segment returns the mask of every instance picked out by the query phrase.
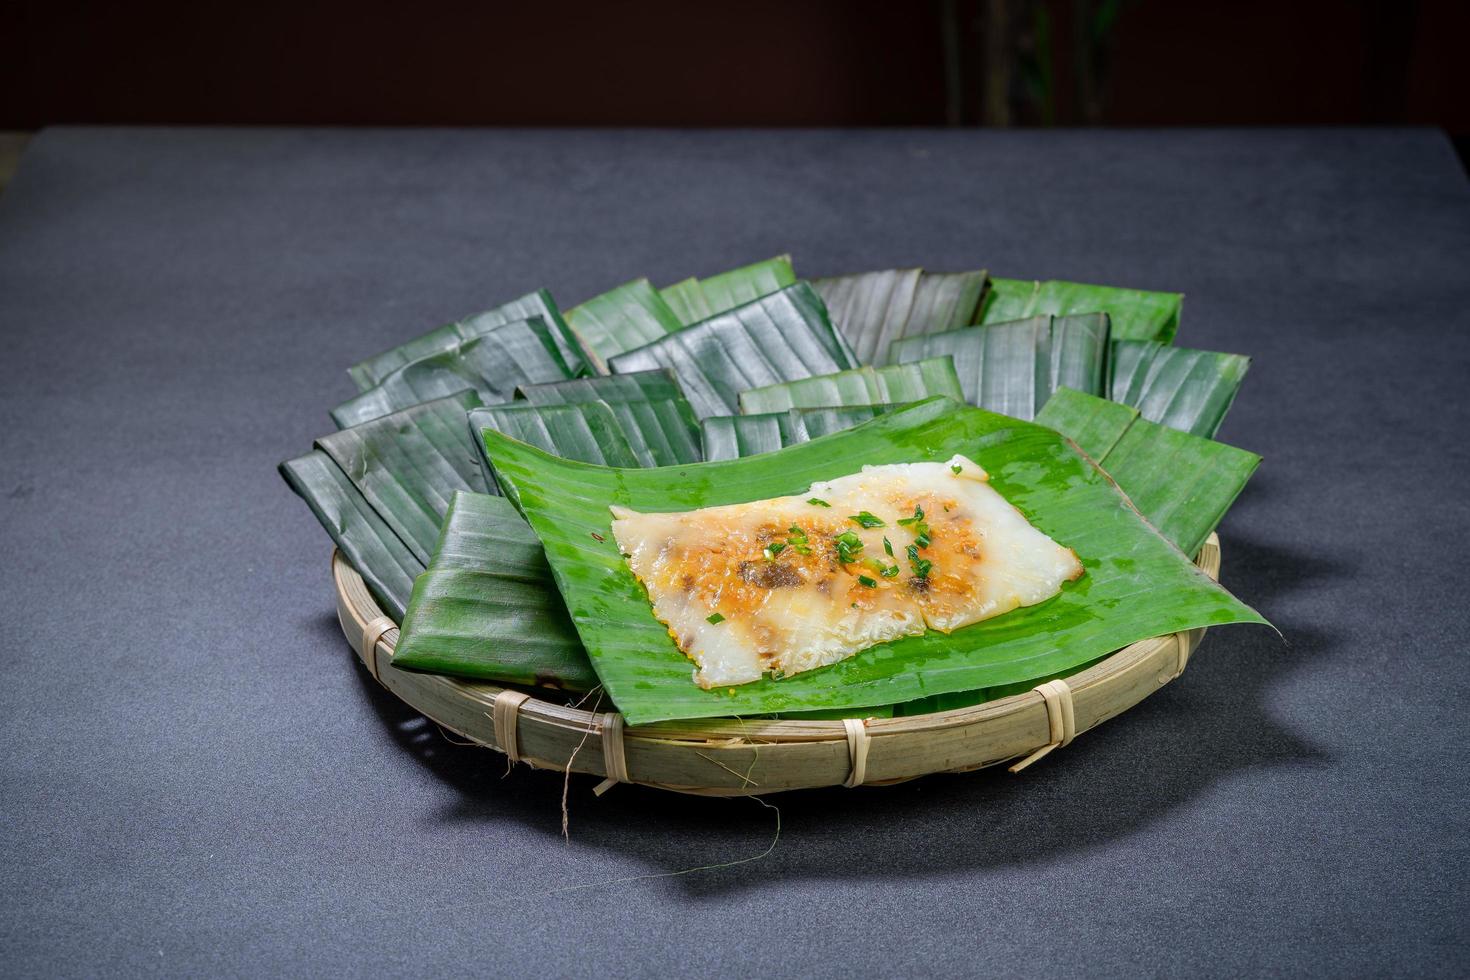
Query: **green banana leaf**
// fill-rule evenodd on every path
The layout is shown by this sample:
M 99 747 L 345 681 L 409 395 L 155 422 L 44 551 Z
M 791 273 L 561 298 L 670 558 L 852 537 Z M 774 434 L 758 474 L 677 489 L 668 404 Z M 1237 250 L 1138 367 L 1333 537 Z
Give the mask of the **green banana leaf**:
M 1249 358 L 1242 355 L 1180 348 L 1144 341 L 1117 341 L 1113 344 L 1109 398 L 1139 408 L 1144 418 L 1186 432 L 1208 438 L 1214 436 L 1233 402 L 1250 364 Z
M 661 369 L 614 375 L 604 375 L 549 383 L 521 386 L 516 393 L 516 399 L 533 404 L 572 404 L 580 402 L 601 401 L 611 403 L 631 401 L 658 401 L 684 398 L 683 391 L 671 370 Z
M 1052 396 L 1036 419 L 1068 436 L 1109 473 L 1147 520 L 1165 537 L 1189 555 L 1195 555 L 1242 490 L 1261 460 L 1257 455 L 1143 420 L 1135 408 L 1062 387 Z M 896 716 L 909 716 L 970 706 L 1025 692 L 1051 676 L 979 690 L 932 696 L 894 706 Z M 1092 665 L 1087 663 L 1052 676 L 1066 676 Z
M 739 458 L 772 451 L 855 426 L 896 409 L 897 405 L 881 404 L 875 405 L 791 409 L 785 412 L 706 418 L 701 424 L 701 435 L 705 461 L 715 461 Z
M 1068 389 L 1060 389 L 1037 417 L 1037 421 L 1071 438 L 1108 472 L 1147 520 L 1186 555 L 1195 555 L 1208 536 L 1218 525 L 1261 462 L 1256 454 L 1148 421 L 1131 408 Z
M 317 439 L 315 447 L 328 454 L 380 517 L 410 549 L 421 564 L 428 563 L 451 497 L 458 490 L 486 491 L 478 447 L 466 425 L 466 413 L 481 403 L 475 391 L 466 392 L 428 402 Z
M 796 277 L 788 254 L 717 274 L 702 280 L 692 277 L 660 290 L 660 294 L 686 327 L 795 283 Z
M 677 376 L 698 418 L 736 414 L 741 390 L 856 367 L 849 350 L 832 326 L 821 300 L 809 284 L 803 281 L 613 358 L 609 364 L 614 375 L 668 367 Z
M 847 338 L 861 364 L 885 363 L 879 358 L 892 340 L 902 336 L 912 310 L 922 270 L 912 268 L 879 271 L 816 279 L 811 282 L 822 298 L 834 323 Z
M 606 403 L 619 422 L 640 462 L 643 466 L 669 466 L 702 461 L 698 421 L 689 402 L 682 397 L 657 401 L 629 401 Z
M 891 356 L 896 363 L 908 363 L 943 355 L 952 356 L 967 403 L 1021 419 L 1032 419 L 1057 387 L 1067 386 L 1097 394 L 1103 393 L 1108 350 L 1109 324 L 1107 314 L 1088 314 L 1062 317 L 1038 316 L 1018 321 L 962 329 L 903 339 L 893 345 Z
M 741 414 L 771 413 L 797 408 L 873 405 L 912 402 L 939 394 L 963 402 L 964 392 L 951 357 L 942 356 L 909 363 L 878 368 L 866 367 L 747 390 L 738 395 Z
M 486 404 L 511 400 L 519 385 L 568 379 L 572 375 L 557 349 L 546 321 L 538 317 L 497 326 L 484 334 L 448 350 L 435 353 L 390 372 L 379 385 L 338 406 L 331 414 L 340 428 L 356 425 L 414 405 L 469 389 L 477 391 Z
M 590 401 L 606 403 L 622 426 L 636 453 L 645 453 L 651 461 L 644 464 L 661 466 L 700 461 L 702 457 L 698 434 L 698 420 L 672 373 L 665 369 L 605 376 L 527 387 L 518 392 L 518 397 L 532 404 L 571 404 Z
M 598 401 L 561 405 L 533 405 L 522 402 L 476 409 L 468 414 L 469 430 L 483 448 L 482 433 L 486 430 L 499 432 L 559 457 L 602 465 L 628 467 L 651 465 L 642 461 L 632 447 L 623 428 L 607 403 Z M 488 464 L 481 453 L 482 466 L 488 471 Z
M 987 282 L 987 272 L 934 273 L 916 269 L 896 269 L 816 279 L 812 282 L 826 304 L 833 321 L 848 340 L 861 364 L 877 365 L 891 364 L 890 345 L 899 339 L 963 327 L 974 323 Z
M 1140 290 L 1060 281 L 1033 281 L 992 278 L 980 322 L 986 324 L 1013 321 L 1041 314 L 1060 316 L 1100 312 L 1109 314 L 1113 339 L 1150 340 L 1166 343 L 1171 342 L 1178 328 L 1184 294 Z
M 1036 421 L 1055 429 L 1072 439 L 1079 448 L 1095 461 L 1101 463 L 1107 454 L 1139 416 L 1138 410 L 1130 406 L 1096 397 L 1091 394 L 1061 387 L 1038 414 Z
M 648 280 L 644 278 L 632 281 L 593 298 L 566 312 L 566 320 L 580 347 L 586 352 L 597 373 L 607 373 L 607 362 L 617 354 L 639 347 L 683 326 L 679 318 Z
M 604 688 L 632 725 L 661 720 L 889 705 L 951 691 L 970 691 L 1048 675 L 1087 662 L 1143 637 L 1201 626 L 1265 620 L 1205 576 L 1140 517 L 1105 473 L 1050 428 L 934 399 L 839 433 L 749 459 L 657 469 L 614 469 L 561 460 L 495 432 L 484 437 L 499 484 L 540 537 L 558 585 Z M 805 492 L 812 482 L 849 474 L 863 465 L 947 459 L 956 453 L 970 454 L 990 472 L 993 484 L 1044 532 L 1076 551 L 1088 573 L 1052 600 L 947 634 L 931 633 L 873 647 L 839 664 L 776 681 L 769 679 L 728 690 L 704 691 L 691 682 L 691 666 L 653 615 L 646 593 L 627 567 L 611 532 L 610 503 L 645 511 L 676 511 Z
M 444 325 L 404 344 L 364 360 L 349 368 L 349 373 L 361 393 L 378 385 L 389 373 L 412 362 L 442 351 L 449 350 L 507 323 L 537 317 L 542 318 L 551 329 L 552 337 L 570 372 L 575 376 L 588 370 L 584 355 L 578 346 L 550 293 L 542 289 L 485 312 Z
M 303 498 L 342 554 L 362 576 L 370 592 L 385 613 L 398 622 L 402 620 L 416 577 L 425 567 L 374 510 L 354 485 L 324 452 L 315 450 L 306 455 L 281 463 L 279 471 L 291 489 Z
M 431 562 L 414 584 L 392 662 L 397 667 L 505 683 L 556 687 L 573 691 L 589 691 L 598 681 L 554 584 L 538 539 L 509 502 L 500 497 L 460 492 L 453 497 Z

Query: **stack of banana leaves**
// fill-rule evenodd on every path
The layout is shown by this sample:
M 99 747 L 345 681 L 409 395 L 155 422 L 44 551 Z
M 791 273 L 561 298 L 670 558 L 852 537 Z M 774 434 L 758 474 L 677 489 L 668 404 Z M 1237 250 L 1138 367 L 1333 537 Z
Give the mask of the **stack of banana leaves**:
M 330 412 L 339 428 L 279 467 L 388 615 L 402 624 L 393 666 L 524 687 L 543 697 L 572 697 L 600 686 L 630 723 L 727 716 L 862 717 L 912 714 L 978 703 L 1084 668 L 1132 641 L 1180 629 L 1263 620 L 1190 563 L 1260 462 L 1254 454 L 1212 440 L 1246 373 L 1246 356 L 1177 347 L 1181 294 L 904 268 L 803 281 L 785 256 L 661 288 L 638 278 L 563 311 L 545 289 L 443 326 L 348 368 L 359 393 Z M 950 633 L 930 631 L 877 644 L 828 667 L 710 690 L 691 682 L 691 664 L 659 619 L 610 531 L 614 504 L 639 512 L 676 512 L 790 495 L 872 465 L 949 460 L 971 458 L 1035 527 L 1075 551 L 1086 573 L 1053 598 Z

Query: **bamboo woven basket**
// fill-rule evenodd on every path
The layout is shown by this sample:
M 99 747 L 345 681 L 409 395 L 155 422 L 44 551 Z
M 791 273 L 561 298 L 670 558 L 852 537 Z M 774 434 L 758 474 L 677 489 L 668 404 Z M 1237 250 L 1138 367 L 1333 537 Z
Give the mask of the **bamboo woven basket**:
M 1137 641 L 1079 673 L 1021 694 L 965 708 L 901 718 L 842 721 L 735 719 L 671 722 L 624 728 L 620 715 L 563 706 L 491 684 L 398 669 L 390 663 L 399 632 L 372 599 L 361 576 L 335 551 L 332 564 L 342 630 L 368 669 L 384 687 L 443 728 L 538 768 L 573 771 L 607 777 L 598 792 L 619 781 L 686 793 L 719 796 L 755 795 L 803 788 L 890 784 L 937 772 L 963 772 L 1018 759 L 1016 770 L 1124 711 L 1180 675 L 1205 632 L 1203 628 Z M 1220 540 L 1212 533 L 1195 561 L 1211 578 L 1219 579 Z

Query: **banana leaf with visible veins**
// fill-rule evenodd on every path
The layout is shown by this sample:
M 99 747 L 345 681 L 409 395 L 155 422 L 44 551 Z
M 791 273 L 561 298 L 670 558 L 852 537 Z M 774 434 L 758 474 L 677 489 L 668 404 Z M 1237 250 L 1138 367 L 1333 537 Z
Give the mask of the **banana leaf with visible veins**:
M 881 403 L 877 405 L 791 409 L 784 412 L 749 415 L 709 417 L 701 422 L 701 436 L 705 461 L 728 460 L 772 451 L 855 426 L 901 406 Z
M 535 405 L 519 402 L 477 409 L 468 413 L 468 427 L 480 451 L 480 461 L 490 487 L 496 487 L 483 454 L 483 433 L 486 429 L 502 433 L 559 457 L 603 465 L 630 467 L 652 465 L 642 461 L 632 447 L 626 433 L 607 403 L 598 401 L 559 405 Z
M 539 540 L 509 502 L 500 497 L 460 492 L 453 497 L 431 562 L 414 584 L 392 661 L 395 666 L 505 683 L 559 687 L 571 691 L 587 691 L 598 682 L 550 574 Z
M 979 322 L 987 324 L 1018 320 L 1041 314 L 1060 316 L 1100 312 L 1110 314 L 1112 339 L 1149 340 L 1167 343 L 1172 340 L 1178 328 L 1184 294 L 1083 284 L 1063 281 L 1032 281 L 992 278 Z
M 610 403 L 629 401 L 657 401 L 685 398 L 684 393 L 672 371 L 661 369 L 613 375 L 606 375 L 548 383 L 522 386 L 516 392 L 516 399 L 533 404 L 568 404 L 591 401 L 602 401 Z
M 609 364 L 614 375 L 668 367 L 675 374 L 698 418 L 737 412 L 740 392 L 752 387 L 823 374 L 856 366 L 850 352 L 831 324 L 821 300 L 808 282 L 799 283 L 685 328 L 645 346 L 613 358 Z
M 771 413 L 796 408 L 830 407 L 903 403 L 940 395 L 964 402 L 964 393 L 952 359 L 948 355 L 915 362 L 878 368 L 867 367 L 747 390 L 739 395 L 741 414 Z
M 1145 419 L 1199 436 L 1214 437 L 1233 402 L 1250 364 L 1249 358 L 1242 355 L 1180 348 L 1147 341 L 1115 341 L 1112 346 L 1109 398 L 1136 407 Z
M 1262 460 L 1256 454 L 1155 423 L 1140 417 L 1136 409 L 1068 389 L 1059 389 L 1038 416 L 1036 421 L 1066 434 L 1108 472 L 1153 526 L 1188 555 L 1194 556 L 1211 532 L 1217 527 Z
M 672 373 L 666 369 L 596 377 L 524 388 L 516 394 L 531 404 L 570 404 L 597 400 L 608 405 L 623 427 L 635 449 L 646 448 L 652 459 L 647 465 L 673 465 L 701 460 L 697 418 Z
M 306 502 L 337 548 L 359 573 L 378 604 L 396 622 L 401 622 L 415 578 L 425 567 L 368 503 L 361 493 L 324 452 L 314 450 L 306 455 L 280 463 L 279 471 L 290 487 Z
M 447 398 L 434 400 L 317 439 L 316 447 L 329 455 L 381 518 L 424 564 L 429 560 L 451 497 L 458 490 L 486 491 L 479 450 L 466 427 L 466 413 L 481 403 L 475 392 L 468 390 Z
M 455 347 L 414 361 L 389 373 L 377 386 L 336 407 L 331 413 L 340 428 L 347 428 L 420 403 L 470 389 L 478 392 L 485 404 L 510 400 L 520 385 L 568 379 L 572 375 L 554 344 L 547 322 L 538 317 L 497 326 L 484 334 Z
M 1096 394 L 1103 393 L 1108 352 L 1109 325 L 1106 313 L 1060 317 L 1038 316 L 1014 322 L 967 328 L 900 340 L 891 348 L 894 362 L 907 363 L 942 355 L 952 356 L 967 403 L 1024 420 L 1033 418 L 1057 387 L 1066 386 Z
M 347 370 L 361 393 L 368 391 L 394 370 L 427 356 L 456 347 L 506 323 L 540 316 L 551 329 L 552 338 L 569 370 L 574 376 L 589 370 L 584 355 L 577 344 L 550 293 L 543 288 L 495 308 L 464 319 L 446 324 L 401 345 L 359 362 Z
M 1196 555 L 1259 465 L 1260 457 L 1248 452 L 1140 419 L 1137 409 L 1063 387 L 1056 392 L 1036 419 L 1068 436 L 1107 471 L 1148 521 L 1187 555 Z M 910 716 L 965 707 L 1025 692 L 1051 676 L 973 691 L 931 696 L 895 706 L 895 715 Z M 1092 665 L 1085 663 L 1052 676 L 1066 676 Z
M 851 344 L 860 364 L 877 365 L 891 364 L 890 345 L 899 339 L 955 329 L 975 323 L 987 280 L 987 272 L 934 273 L 916 269 L 898 269 L 815 279 L 813 283 L 828 307 L 831 318 Z
M 663 720 L 887 705 L 939 693 L 975 690 L 1050 675 L 1095 659 L 1138 639 L 1193 627 L 1264 620 L 1199 571 L 1141 518 L 1109 478 L 1059 434 L 1046 427 L 935 399 L 826 437 L 762 456 L 669 469 L 614 469 L 562 460 L 492 431 L 484 437 L 499 484 L 541 538 L 554 577 L 603 686 L 631 725 Z M 644 589 L 625 564 L 610 528 L 612 503 L 643 511 L 675 511 L 805 493 L 813 482 L 851 474 L 863 465 L 950 459 L 956 453 L 968 454 L 989 471 L 992 484 L 1043 532 L 1076 551 L 1087 573 L 1051 600 L 946 634 L 930 633 L 877 645 L 835 665 L 779 680 L 768 679 L 726 690 L 705 691 L 691 682 L 691 665 L 654 615 Z
M 741 305 L 795 283 L 796 279 L 789 255 L 783 255 L 701 279 L 690 278 L 660 290 L 660 295 L 686 326 Z
M 598 373 L 606 373 L 609 360 L 617 354 L 642 346 L 684 326 L 678 316 L 645 277 L 625 284 L 591 299 L 567 311 L 566 320 L 580 347 L 585 350 Z

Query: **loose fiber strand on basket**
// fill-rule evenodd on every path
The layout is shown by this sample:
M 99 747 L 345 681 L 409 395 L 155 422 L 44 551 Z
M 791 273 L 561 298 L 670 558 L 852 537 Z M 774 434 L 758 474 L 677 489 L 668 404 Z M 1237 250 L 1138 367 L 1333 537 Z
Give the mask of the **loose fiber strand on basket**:
M 756 761 L 752 760 L 751 768 L 743 774 L 737 770 L 703 753 L 696 750 L 695 755 L 711 763 L 742 780 L 742 789 L 748 786 L 759 786 L 751 777 Z
M 564 772 L 564 781 L 561 801 L 562 833 L 565 841 L 569 843 L 569 825 L 568 794 L 572 765 L 578 753 L 586 743 L 591 734 L 596 723 L 596 719 L 602 700 L 602 693 L 599 687 L 597 700 L 592 710 L 592 718 L 589 722 L 581 740 L 569 755 Z M 579 704 L 586 700 L 585 696 Z

